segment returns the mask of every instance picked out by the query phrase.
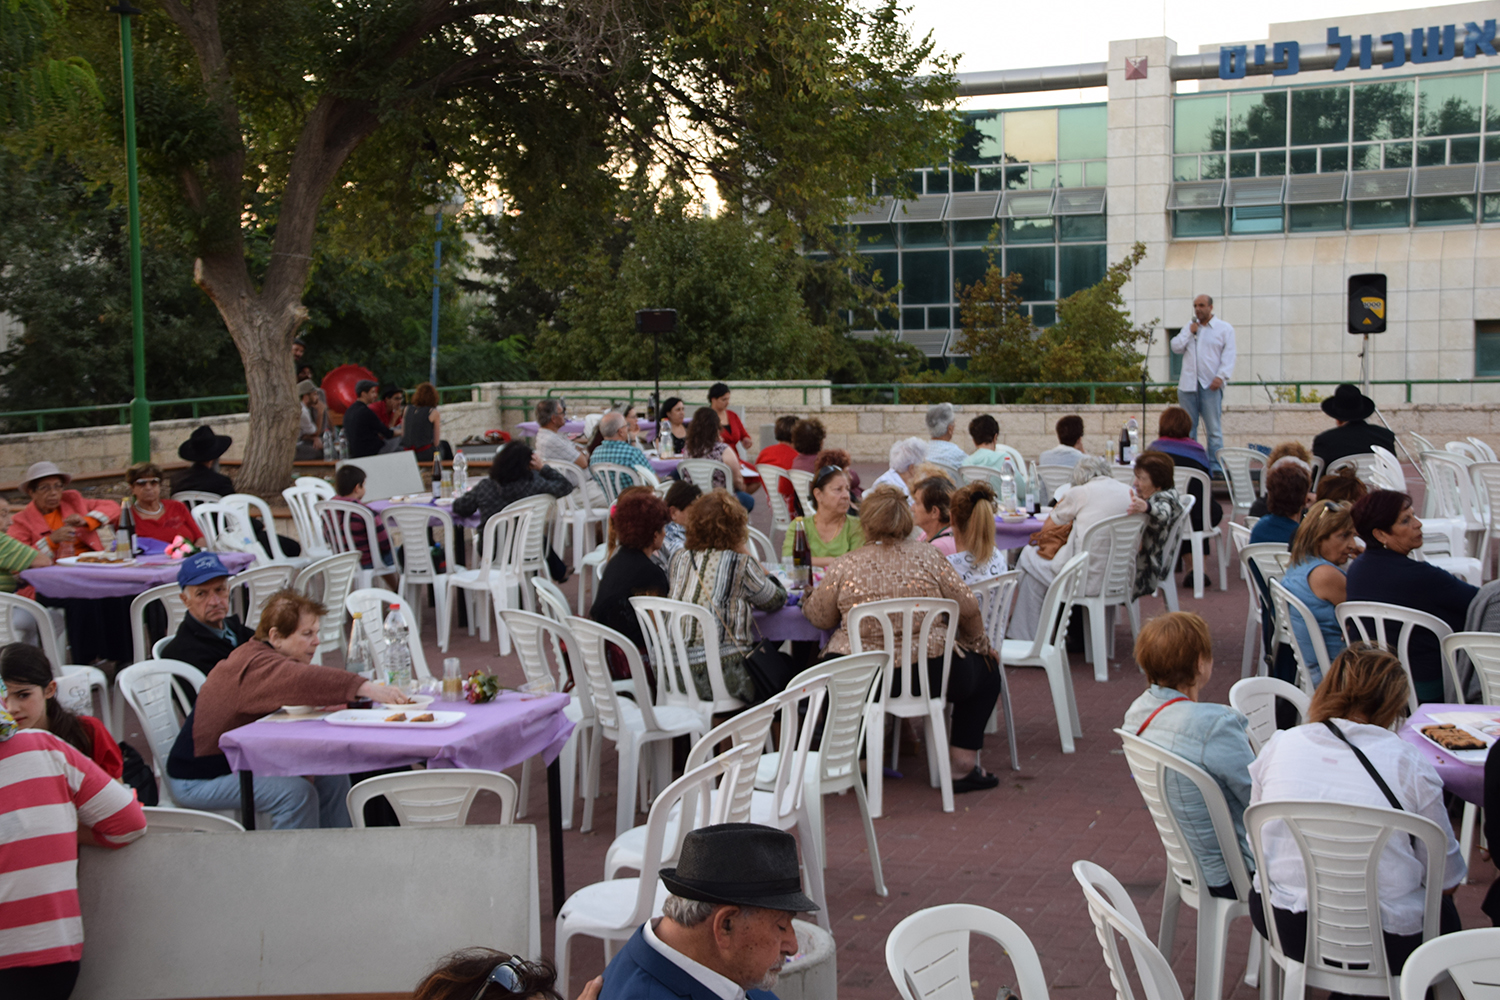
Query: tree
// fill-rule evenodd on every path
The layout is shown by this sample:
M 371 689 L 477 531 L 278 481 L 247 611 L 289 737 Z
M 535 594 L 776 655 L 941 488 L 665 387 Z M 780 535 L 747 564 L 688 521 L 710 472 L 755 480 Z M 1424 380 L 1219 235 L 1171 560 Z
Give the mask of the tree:
M 1033 382 L 1038 380 L 1037 331 L 1017 292 L 1023 278 L 1017 273 L 1004 274 L 992 259 L 981 281 L 960 290 L 960 317 L 962 332 L 956 343 L 958 352 L 969 356 L 968 373 L 972 381 L 1011 382 Z
M 370 0 L 335 4 L 321 0 L 155 0 L 138 21 L 137 82 L 145 207 L 188 235 L 196 253 L 195 280 L 218 308 L 242 359 L 250 402 L 251 426 L 239 487 L 255 493 L 277 490 L 289 476 L 297 417 L 289 346 L 309 313 L 302 299 L 320 251 L 320 231 L 343 246 L 390 249 L 412 238 L 422 204 L 443 200 L 455 180 L 477 192 L 492 184 L 507 194 L 512 208 L 541 218 L 562 199 L 579 216 L 610 211 L 619 177 L 712 178 L 726 198 L 755 211 L 785 244 L 801 231 L 832 231 L 851 196 L 869 193 L 868 180 L 893 161 L 951 141 L 952 61 L 934 54 L 930 41 L 913 42 L 892 1 L 867 10 L 848 0 L 779 0 L 755 5 L 729 0 L 579 0 L 521 5 L 503 0 Z M 64 0 L 24 0 L 44 43 L 2 51 L 18 63 L 0 71 L 9 128 L 27 142 L 62 142 L 96 176 L 118 176 L 115 20 Z M 25 85 L 47 69 L 80 61 L 99 77 L 94 113 L 60 116 L 40 88 Z M 76 101 L 89 97 L 88 80 L 72 79 Z M 69 90 L 66 74 L 54 78 L 55 89 Z

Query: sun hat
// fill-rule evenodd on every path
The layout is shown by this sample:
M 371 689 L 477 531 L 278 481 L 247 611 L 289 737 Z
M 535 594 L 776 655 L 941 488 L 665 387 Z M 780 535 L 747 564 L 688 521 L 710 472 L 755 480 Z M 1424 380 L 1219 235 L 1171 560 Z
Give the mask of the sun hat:
M 192 434 L 178 449 L 178 454 L 181 459 L 195 463 L 207 463 L 223 455 L 232 444 L 232 438 L 224 435 L 216 435 L 206 424 L 196 429 Z
M 214 579 L 230 576 L 229 572 L 214 552 L 197 552 L 184 559 L 177 576 L 177 583 L 182 589 Z
M 820 908 L 802 892 L 796 841 L 790 833 L 758 824 L 732 823 L 704 827 L 686 834 L 677 867 L 660 869 L 660 879 L 674 895 L 685 899 L 794 912 L 814 912 Z
M 296 393 L 299 397 L 318 392 L 318 386 L 311 379 L 306 379 L 299 382 L 296 387 Z
M 1371 398 L 1364 395 L 1356 386 L 1346 383 L 1338 386 L 1332 396 L 1322 401 L 1321 408 L 1324 413 L 1336 420 L 1344 422 L 1367 419 L 1375 410 L 1375 403 Z
M 65 486 L 71 482 L 71 476 L 64 472 L 54 463 L 47 461 L 41 461 L 33 464 L 27 469 L 23 481 L 23 489 L 29 491 L 33 483 L 40 479 L 54 476 L 61 477 Z

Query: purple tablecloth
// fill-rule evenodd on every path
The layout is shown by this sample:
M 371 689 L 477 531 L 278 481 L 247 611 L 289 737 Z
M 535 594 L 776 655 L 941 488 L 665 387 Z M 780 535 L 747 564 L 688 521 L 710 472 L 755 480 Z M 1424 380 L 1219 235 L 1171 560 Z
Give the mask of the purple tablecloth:
M 132 597 L 154 587 L 176 582 L 180 561 L 161 555 L 139 557 L 134 565 L 118 567 L 82 565 L 41 567 L 23 571 L 19 576 L 24 582 L 33 586 L 40 595 L 53 599 Z M 219 558 L 231 573 L 237 573 L 250 565 L 256 557 L 247 553 L 219 553 Z
M 582 435 L 585 425 L 584 420 L 568 420 L 559 431 L 566 436 Z M 638 418 L 638 426 L 643 435 L 649 440 L 654 440 L 656 433 L 656 427 L 653 421 L 643 418 Z M 526 421 L 517 425 L 517 429 L 524 436 L 535 437 L 539 429 L 539 425 L 534 421 Z
M 815 641 L 825 645 L 833 632 L 822 630 L 811 624 L 805 617 L 800 607 L 784 607 L 774 612 L 754 612 L 755 625 L 762 638 L 778 641 Z
M 996 546 L 1002 550 L 1016 549 L 1025 547 L 1033 534 L 1040 530 L 1045 522 L 1033 516 L 1022 522 L 1014 524 L 1003 522 L 997 515 L 996 522 Z
M 529 699 L 509 691 L 488 704 L 434 702 L 432 710 L 464 711 L 467 717 L 452 727 L 431 730 L 335 726 L 320 720 L 279 723 L 260 721 L 229 731 L 220 737 L 220 745 L 234 771 L 250 770 L 258 776 L 287 776 L 356 773 L 426 762 L 431 768 L 473 768 L 501 771 L 540 753 L 549 764 L 557 756 L 575 725 L 562 715 L 570 696 L 560 693 Z
M 1483 806 L 1484 763 L 1465 763 L 1431 743 L 1418 732 L 1418 728 L 1435 723 L 1429 715 L 1457 711 L 1500 710 L 1490 706 L 1435 703 L 1421 704 L 1399 733 L 1402 739 L 1418 748 L 1425 759 L 1432 763 L 1443 782 L 1445 789 L 1468 802 Z
M 480 517 L 477 511 L 468 517 L 460 517 L 454 514 L 451 505 L 443 505 L 441 509 L 445 510 L 452 517 L 455 527 L 466 528 L 476 528 L 480 526 Z M 367 505 L 378 513 L 390 507 L 398 505 L 415 505 L 436 506 L 430 499 L 422 501 L 404 501 L 384 500 L 372 501 Z M 432 523 L 436 525 L 438 523 L 435 519 Z

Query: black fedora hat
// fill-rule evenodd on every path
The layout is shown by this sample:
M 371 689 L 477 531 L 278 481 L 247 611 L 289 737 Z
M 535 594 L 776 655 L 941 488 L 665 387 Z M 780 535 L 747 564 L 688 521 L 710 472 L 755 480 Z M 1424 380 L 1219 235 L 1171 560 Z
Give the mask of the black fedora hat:
M 216 435 L 207 425 L 198 427 L 187 440 L 180 445 L 178 452 L 179 457 L 187 462 L 204 463 L 210 462 L 224 454 L 232 444 L 232 438 L 224 435 Z
M 661 868 L 659 877 L 673 894 L 685 899 L 795 912 L 811 912 L 820 908 L 802 892 L 796 842 L 792 834 L 759 824 L 733 823 L 704 827 L 686 834 L 677 868 Z
M 1375 411 L 1375 402 L 1365 395 L 1354 385 L 1346 383 L 1338 386 L 1333 396 L 1322 401 L 1321 410 L 1334 419 L 1343 422 L 1366 419 Z

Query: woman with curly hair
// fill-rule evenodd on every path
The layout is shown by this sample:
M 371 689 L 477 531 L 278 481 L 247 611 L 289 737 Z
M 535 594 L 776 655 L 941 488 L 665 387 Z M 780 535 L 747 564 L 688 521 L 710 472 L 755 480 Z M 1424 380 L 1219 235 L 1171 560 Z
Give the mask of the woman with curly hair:
M 1311 480 L 1310 474 L 1304 464 L 1294 457 L 1289 457 L 1271 466 L 1265 477 L 1265 514 L 1259 518 L 1251 532 L 1250 543 L 1279 542 L 1290 545 L 1303 515 Z
M 669 581 L 666 573 L 652 557 L 664 543 L 666 526 L 671 519 L 666 502 L 646 487 L 623 491 L 614 506 L 611 521 L 612 535 L 618 547 L 606 565 L 589 615 L 593 620 L 622 633 L 643 650 L 645 644 L 638 620 L 629 601 L 632 596 L 666 596 L 669 590 Z

